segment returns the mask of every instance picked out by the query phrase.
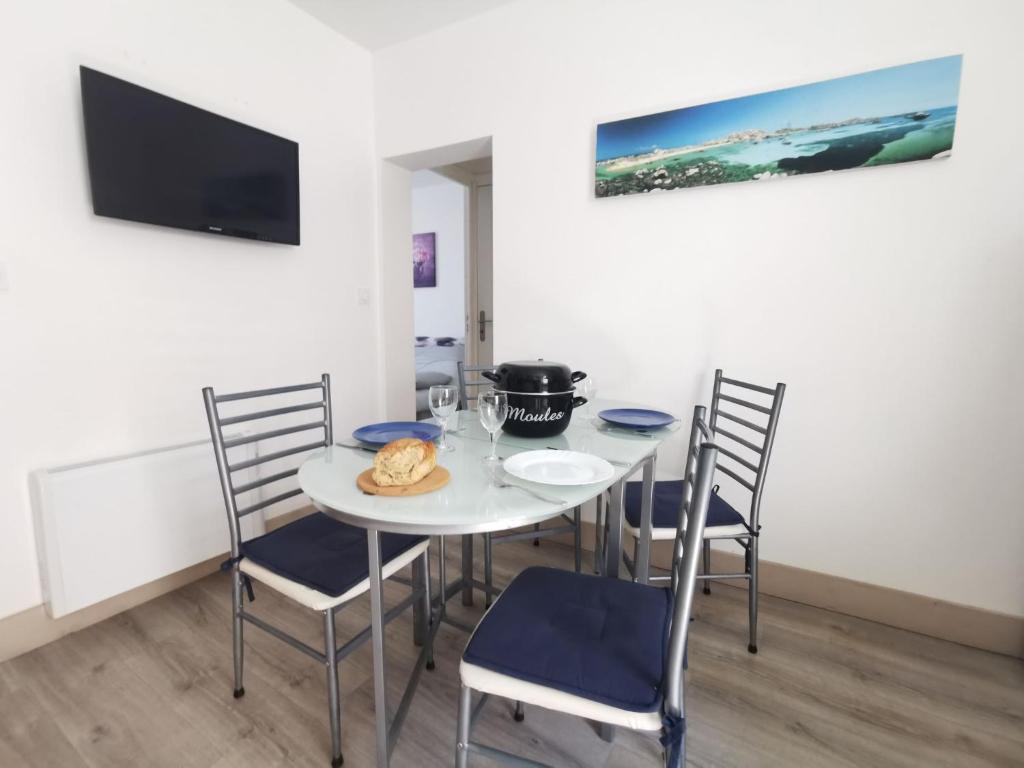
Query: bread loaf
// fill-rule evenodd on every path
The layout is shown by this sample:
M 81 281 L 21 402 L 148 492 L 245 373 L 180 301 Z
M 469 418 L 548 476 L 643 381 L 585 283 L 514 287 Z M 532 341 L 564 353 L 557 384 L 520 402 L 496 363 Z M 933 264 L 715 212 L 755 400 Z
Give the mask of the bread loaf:
M 434 443 L 414 438 L 403 438 L 389 443 L 380 449 L 374 458 L 373 481 L 379 486 L 401 486 L 414 484 L 430 473 L 436 467 L 436 449 Z

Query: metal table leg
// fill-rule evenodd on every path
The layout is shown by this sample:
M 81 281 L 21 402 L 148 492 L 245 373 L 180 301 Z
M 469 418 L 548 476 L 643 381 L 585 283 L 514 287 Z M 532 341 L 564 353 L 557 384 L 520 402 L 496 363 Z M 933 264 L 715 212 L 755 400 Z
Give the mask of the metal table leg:
M 429 627 L 430 617 L 429 612 L 425 621 L 423 617 L 424 611 L 423 601 L 416 601 L 413 605 L 413 641 L 416 646 L 422 646 L 425 638 L 425 626 Z M 412 562 L 412 581 L 414 585 L 421 585 L 425 583 L 428 585 L 428 596 L 429 598 L 429 575 L 424 569 L 424 558 L 418 557 Z M 432 602 L 428 599 L 427 603 L 428 607 Z M 426 559 L 427 565 L 429 565 L 429 559 Z
M 447 600 L 447 593 L 446 595 L 447 584 L 446 542 L 444 536 L 439 536 L 438 561 L 439 583 L 439 590 L 437 612 L 438 622 L 444 617 Z
M 458 620 L 447 615 L 447 602 L 464 590 L 464 583 L 461 578 L 453 581 L 449 584 L 447 577 L 445 539 L 442 535 L 439 539 L 439 588 L 434 610 L 433 624 L 430 632 L 436 632 L 441 623 L 453 626 L 467 633 L 472 633 L 473 627 L 469 626 Z
M 492 602 L 493 584 L 493 577 L 492 566 L 493 562 L 492 541 L 490 534 L 485 534 L 483 542 L 484 548 L 484 555 L 485 603 L 485 608 L 489 608 Z
M 386 693 L 386 676 L 384 626 L 391 619 L 384 610 L 382 561 L 379 531 L 368 529 L 369 590 L 371 607 L 371 620 L 370 633 L 372 638 L 375 717 L 378 768 L 387 768 L 390 760 L 390 753 L 398 739 L 424 669 L 434 669 L 433 644 L 438 625 L 428 621 L 431 612 L 430 597 L 429 559 L 426 551 L 419 559 L 422 578 L 414 585 L 422 594 L 413 594 L 405 602 L 413 601 L 420 604 L 421 633 L 424 639 L 424 644 L 395 711 L 393 720 L 389 717 Z M 401 610 L 405 607 L 395 606 Z
M 642 495 L 640 537 L 637 543 L 637 552 L 635 560 L 635 571 L 636 581 L 642 584 L 649 584 L 650 560 L 651 546 L 652 542 L 654 482 L 656 465 L 656 455 L 652 455 L 644 462 L 642 478 Z
M 618 578 L 622 556 L 622 543 L 624 508 L 623 499 L 625 484 L 625 479 L 613 484 L 610 494 L 611 498 L 606 512 L 608 521 L 605 545 L 605 559 L 603 573 L 606 577 Z M 600 737 L 607 742 L 614 741 L 615 727 L 602 723 L 599 727 Z M 644 477 L 646 481 L 649 471 L 651 482 L 651 489 L 653 494 L 653 462 L 648 461 L 644 467 Z
M 623 498 L 625 479 L 613 484 L 610 494 L 611 498 L 606 513 L 608 522 L 605 545 L 605 561 L 603 569 L 603 576 L 611 578 L 618 578 L 622 552 L 623 504 Z M 613 726 L 603 723 L 599 727 L 600 737 L 607 742 L 613 741 L 615 730 Z
M 625 480 L 623 479 L 614 484 L 611 489 L 611 499 L 606 513 L 608 521 L 605 545 L 605 560 L 603 572 L 606 577 L 618 578 L 622 553 L 623 511 L 623 499 Z
M 473 551 L 474 543 L 472 534 L 467 534 L 462 536 L 462 553 L 461 560 L 463 589 L 462 592 L 462 604 L 465 606 L 473 606 Z
M 389 761 L 389 749 L 388 740 L 389 720 L 386 697 L 385 656 L 385 649 L 383 619 L 383 590 L 382 559 L 379 532 L 370 528 L 367 532 L 368 540 L 369 568 L 369 588 L 371 607 L 371 626 L 373 654 L 374 699 L 375 703 L 377 766 L 381 768 L 387 768 Z

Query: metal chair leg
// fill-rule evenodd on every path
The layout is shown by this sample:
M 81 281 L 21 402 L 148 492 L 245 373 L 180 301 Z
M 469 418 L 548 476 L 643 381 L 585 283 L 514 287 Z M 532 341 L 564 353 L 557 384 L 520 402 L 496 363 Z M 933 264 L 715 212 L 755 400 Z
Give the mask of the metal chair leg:
M 522 702 L 517 700 L 515 704 L 514 720 L 517 722 L 523 722 L 525 718 L 524 707 Z
M 540 524 L 536 522 L 533 526 L 534 531 L 536 532 L 540 530 Z M 539 546 L 540 542 L 540 538 L 536 538 L 532 541 L 534 546 Z
M 576 573 L 580 573 L 582 565 L 581 518 L 581 506 L 576 506 L 573 511 L 574 529 L 574 554 L 575 560 L 574 564 Z
M 666 749 L 663 755 L 663 763 L 666 768 L 685 768 L 686 764 L 686 738 L 684 733 L 683 739 L 679 749 L 678 758 L 675 760 L 671 759 L 670 750 Z
M 676 756 L 672 755 L 673 750 L 671 743 L 665 751 L 665 768 L 686 768 L 686 688 L 684 675 L 683 684 L 680 688 L 677 715 L 681 721 L 681 740 Z M 688 669 L 688 638 L 683 650 L 683 670 Z M 691 602 L 694 597 L 691 592 Z M 692 614 L 689 620 L 693 621 Z
M 323 611 L 324 623 L 325 653 L 327 662 L 326 666 L 331 742 L 332 751 L 331 762 L 332 768 L 337 768 L 344 763 L 341 747 L 340 703 L 335 631 L 335 611 L 333 607 Z
M 472 695 L 472 690 L 463 684 L 460 689 L 457 730 L 455 761 L 456 768 L 468 768 L 468 745 L 470 737 L 470 726 Z
M 749 637 L 748 652 L 756 654 L 758 650 L 757 645 L 757 621 L 758 599 L 758 536 L 750 537 L 748 553 L 749 562 L 748 569 L 750 576 L 748 584 L 749 626 Z
M 640 539 L 633 539 L 633 567 L 629 568 L 630 563 L 626 563 L 627 570 L 629 570 L 634 582 L 640 581 L 639 578 L 640 570 L 637 566 L 637 564 L 640 560 Z
M 602 491 L 595 500 L 595 524 L 594 547 L 594 559 L 593 570 L 595 574 L 600 574 L 600 565 L 603 553 L 602 539 L 603 533 L 603 503 L 604 495 Z
M 484 569 L 485 591 L 485 609 L 490 607 L 492 602 L 493 588 L 493 571 L 492 538 L 490 533 L 484 533 Z
M 244 644 L 243 634 L 242 603 L 243 576 L 236 565 L 232 571 L 232 606 L 233 648 L 234 684 L 233 696 L 237 699 L 242 697 L 245 692 L 243 681 Z
M 705 575 L 710 575 L 711 571 L 711 544 L 710 540 L 706 539 L 703 542 L 703 556 L 702 573 Z M 705 579 L 703 582 L 703 594 L 710 594 L 710 579 Z
M 433 654 L 433 638 L 431 630 L 431 623 L 432 603 L 429 548 L 421 554 L 419 569 L 422 575 L 422 581 L 421 586 L 423 590 L 419 631 L 426 646 L 426 670 L 431 671 L 436 669 Z

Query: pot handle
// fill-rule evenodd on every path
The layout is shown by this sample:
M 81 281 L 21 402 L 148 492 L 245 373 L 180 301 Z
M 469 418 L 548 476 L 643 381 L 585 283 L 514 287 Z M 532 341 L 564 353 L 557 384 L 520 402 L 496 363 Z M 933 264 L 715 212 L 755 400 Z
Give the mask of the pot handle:
M 587 377 L 587 373 L 580 371 L 573 371 L 570 376 L 572 382 L 576 383 Z
M 587 398 L 583 397 L 574 397 L 572 401 L 573 409 L 578 408 L 584 405 L 588 402 Z
M 481 376 L 495 383 L 499 383 L 500 379 L 500 375 L 496 372 L 492 371 L 480 371 Z

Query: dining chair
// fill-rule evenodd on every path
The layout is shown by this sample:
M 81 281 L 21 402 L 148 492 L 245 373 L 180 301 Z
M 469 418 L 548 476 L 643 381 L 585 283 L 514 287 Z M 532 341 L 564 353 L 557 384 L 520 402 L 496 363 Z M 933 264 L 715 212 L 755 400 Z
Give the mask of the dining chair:
M 694 410 L 683 490 L 683 504 L 677 511 L 670 589 L 610 578 L 541 567 L 528 568 L 515 577 L 478 624 L 464 652 L 460 666 L 461 683 L 456 736 L 456 767 L 466 768 L 470 752 L 519 767 L 544 765 L 471 740 L 472 726 L 491 694 L 519 702 L 637 731 L 660 732 L 667 768 L 681 768 L 685 763 L 685 655 L 700 551 L 718 451 L 704 421 L 705 409 L 698 405 Z M 473 691 L 481 692 L 482 698 L 473 706 Z
M 493 387 L 493 382 L 480 376 L 480 372 L 497 370 L 494 365 L 469 366 L 458 360 L 457 367 L 461 410 L 471 410 L 471 405 L 478 400 L 480 388 Z M 572 532 L 574 539 L 574 566 L 577 573 L 581 571 L 582 559 L 581 523 L 582 508 L 578 506 L 573 509 L 572 516 L 563 514 L 561 517 L 565 524 L 552 528 L 542 529 L 539 523 L 533 525 L 533 544 L 538 547 L 541 539 Z M 485 606 L 489 607 L 494 596 L 500 592 L 493 584 L 493 545 L 519 540 L 531 537 L 520 532 L 503 534 L 483 533 L 484 555 L 484 582 Z
M 241 541 L 240 519 L 303 494 L 295 479 L 299 467 L 281 464 L 333 444 L 330 379 L 325 373 L 319 382 L 219 395 L 209 386 L 202 390 L 228 521 L 231 555 L 220 568 L 231 573 L 234 674 L 234 698 L 243 697 L 243 626 L 246 621 L 314 659 L 326 668 L 331 745 L 331 766 L 342 766 L 338 663 L 371 637 L 369 626 L 340 647 L 336 642 L 335 616 L 339 609 L 369 590 L 367 532 L 318 512 L 310 513 L 261 536 Z M 426 644 L 427 669 L 433 668 L 430 616 L 429 538 L 386 533 L 382 538 L 383 573 L 386 578 L 415 561 L 416 582 L 410 595 L 389 612 L 386 622 L 396 617 L 418 600 L 422 609 L 418 633 Z M 253 579 L 323 616 L 324 649 L 318 650 L 244 608 L 243 587 L 251 604 L 254 600 Z M 249 402 L 261 400 L 260 410 L 227 415 L 220 411 Z M 235 449 L 256 443 L 256 457 L 239 460 L 228 455 Z M 257 479 L 236 485 L 235 474 L 256 467 Z M 269 420 L 271 428 L 259 432 L 245 431 L 244 425 Z M 316 398 L 310 402 L 290 402 L 309 393 Z M 320 412 L 313 421 L 305 421 L 307 412 Z
M 758 546 L 761 527 L 759 517 L 762 494 L 786 386 L 780 382 L 773 388 L 725 377 L 719 368 L 715 376 L 709 423 L 718 446 L 719 460 L 715 470 L 727 476 L 751 495 L 746 517 L 719 495 L 717 484 L 712 492 L 702 547 L 703 571 L 697 578 L 703 582 L 703 593 L 709 594 L 711 580 L 740 579 L 748 581 L 749 653 L 757 653 L 758 571 Z M 684 481 L 656 481 L 650 521 L 642 519 L 642 490 L 640 482 L 628 483 L 624 493 L 625 531 L 635 539 L 633 559 L 624 554 L 624 562 L 633 577 L 643 582 L 667 580 L 669 576 L 651 576 L 649 572 L 638 573 L 638 561 L 650 563 L 650 557 L 637 557 L 639 547 L 674 537 L 674 519 L 683 500 Z M 744 569 L 742 573 L 711 573 L 711 544 L 712 540 L 733 540 L 744 549 Z M 755 397 L 739 390 L 758 393 L 763 404 L 737 396 Z
M 473 404 L 477 401 L 480 389 L 493 387 L 493 382 L 481 376 L 482 372 L 493 372 L 497 370 L 496 366 L 488 365 L 469 366 L 462 361 L 457 361 L 457 375 L 460 398 L 460 410 L 473 410 Z

